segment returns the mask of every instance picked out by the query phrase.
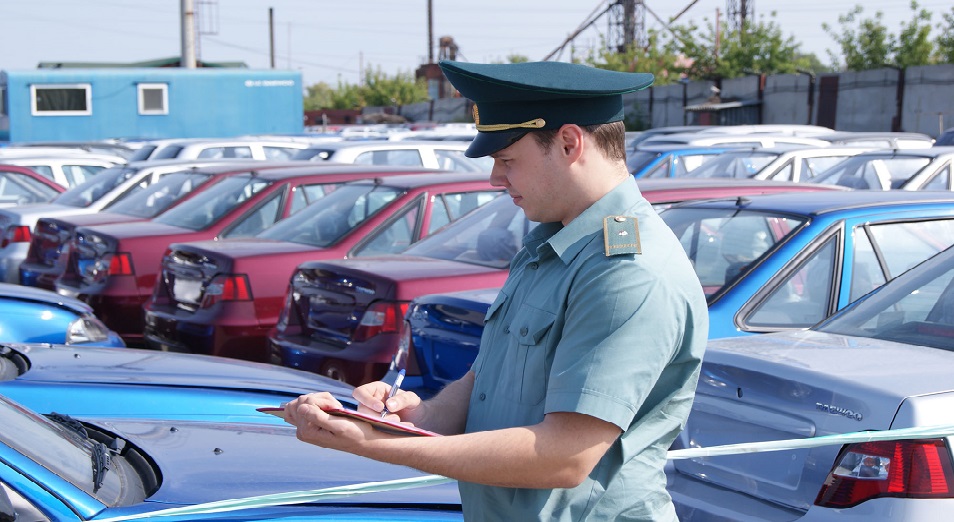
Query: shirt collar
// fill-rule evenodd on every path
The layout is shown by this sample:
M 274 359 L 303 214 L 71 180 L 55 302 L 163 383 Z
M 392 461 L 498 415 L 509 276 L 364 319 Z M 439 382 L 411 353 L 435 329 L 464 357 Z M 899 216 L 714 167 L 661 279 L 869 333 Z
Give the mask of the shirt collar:
M 607 216 L 619 215 L 621 209 L 630 210 L 642 197 L 634 178 L 630 176 L 589 207 L 566 226 L 556 223 L 544 223 L 534 229 L 526 238 L 528 248 L 537 250 L 545 244 L 549 244 L 553 251 L 565 264 L 569 264 L 595 235 L 602 237 L 603 219 Z

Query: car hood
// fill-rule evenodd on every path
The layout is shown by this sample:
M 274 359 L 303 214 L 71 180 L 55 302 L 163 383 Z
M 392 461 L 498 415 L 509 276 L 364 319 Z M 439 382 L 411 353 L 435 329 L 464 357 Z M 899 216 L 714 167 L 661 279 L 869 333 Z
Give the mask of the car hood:
M 11 346 L 28 356 L 31 368 L 16 380 L 22 382 L 48 382 L 103 385 L 114 384 L 144 386 L 194 386 L 198 383 L 205 388 L 235 389 L 249 391 L 307 393 L 319 389 L 343 396 L 351 396 L 351 387 L 310 373 L 274 365 L 195 354 L 188 354 L 129 348 L 113 348 L 75 347 L 63 345 L 32 344 Z
M 338 451 L 318 447 L 297 440 L 294 427 L 228 423 L 154 420 L 149 421 L 82 418 L 126 439 L 146 452 L 160 468 L 163 480 L 159 490 L 147 501 L 164 504 L 192 504 L 287 492 L 311 490 L 369 482 L 415 477 L 423 474 L 407 467 L 390 465 Z M 455 483 L 420 488 L 411 494 L 405 491 L 383 492 L 344 498 L 344 502 L 430 503 L 457 504 L 461 501 Z
M 0 283 L 0 297 L 48 304 L 68 309 L 80 315 L 92 313 L 92 308 L 86 303 L 71 297 L 57 294 L 49 291 L 34 287 L 23 286 L 14 284 Z
M 691 413 L 674 447 L 712 447 L 721 445 L 808 438 L 870 430 L 888 430 L 894 426 L 896 413 L 909 398 L 954 390 L 950 369 L 954 364 L 954 352 L 925 347 L 807 330 L 714 340 L 708 343 Z M 771 502 L 806 511 L 811 506 L 840 449 L 840 445 L 827 445 L 814 448 L 674 460 L 674 468 L 680 473 Z

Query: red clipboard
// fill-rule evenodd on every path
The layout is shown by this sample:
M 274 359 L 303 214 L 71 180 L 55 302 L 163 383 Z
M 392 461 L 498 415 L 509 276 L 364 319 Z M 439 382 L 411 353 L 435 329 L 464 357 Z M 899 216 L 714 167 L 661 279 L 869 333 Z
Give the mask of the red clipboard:
M 344 408 L 332 408 L 323 410 L 328 414 L 352 419 L 369 423 L 376 429 L 393 434 L 413 436 L 425 436 L 432 437 L 441 436 L 440 434 L 414 427 L 410 425 L 383 419 L 379 417 Z M 263 407 L 256 410 L 260 412 L 284 418 L 284 408 L 274 407 Z

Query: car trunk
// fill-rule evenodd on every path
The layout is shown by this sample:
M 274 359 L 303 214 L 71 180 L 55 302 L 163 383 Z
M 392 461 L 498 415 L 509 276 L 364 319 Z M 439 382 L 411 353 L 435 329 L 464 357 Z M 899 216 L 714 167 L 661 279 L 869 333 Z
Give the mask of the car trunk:
M 790 333 L 767 334 L 741 342 L 731 339 L 710 342 L 689 421 L 679 440 L 684 447 L 712 447 L 720 445 L 807 438 L 869 430 L 891 429 L 895 413 L 907 397 L 951 387 L 949 372 L 939 370 L 950 364 L 949 355 L 938 350 L 898 344 L 871 350 L 874 342 L 806 331 Z M 840 449 L 839 444 L 812 448 L 674 460 L 676 471 L 770 502 L 803 510 L 811 506 Z M 919 362 L 910 369 L 899 369 L 898 361 L 912 360 L 913 355 Z M 854 356 L 849 346 L 867 347 L 864 359 Z

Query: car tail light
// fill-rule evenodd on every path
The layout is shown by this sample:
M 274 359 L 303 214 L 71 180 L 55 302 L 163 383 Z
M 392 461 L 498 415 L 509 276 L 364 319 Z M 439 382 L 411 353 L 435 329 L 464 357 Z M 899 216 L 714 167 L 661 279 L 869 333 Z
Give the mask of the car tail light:
M 835 508 L 847 508 L 874 498 L 887 497 L 916 498 L 954 498 L 954 466 L 949 448 L 943 439 L 926 439 L 924 440 L 882 441 L 846 445 L 840 454 L 833 469 L 829 474 L 815 501 L 817 506 Z
M 29 226 L 11 226 L 6 229 L 0 242 L 0 248 L 4 248 L 13 243 L 19 243 L 23 242 L 28 243 L 31 241 L 32 234 Z
M 354 333 L 353 338 L 354 342 L 361 342 L 380 334 L 398 332 L 408 306 L 408 302 L 398 303 L 376 302 L 367 309 Z
M 202 308 L 207 308 L 212 306 L 217 303 L 227 301 L 251 301 L 252 299 L 250 284 L 247 276 L 243 274 L 237 275 L 221 275 L 217 276 L 210 282 L 206 288 L 202 303 Z
M 109 267 L 108 271 L 108 275 L 134 275 L 134 272 L 130 253 L 120 252 L 111 255 Z

